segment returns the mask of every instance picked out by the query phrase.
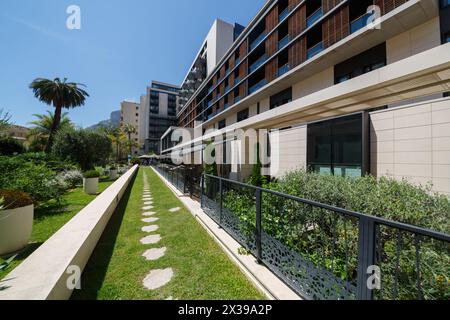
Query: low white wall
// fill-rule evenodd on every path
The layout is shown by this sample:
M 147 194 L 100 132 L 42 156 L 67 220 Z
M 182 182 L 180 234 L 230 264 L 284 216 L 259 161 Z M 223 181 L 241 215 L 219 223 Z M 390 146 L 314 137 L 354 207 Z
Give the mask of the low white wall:
M 69 299 L 73 291 L 67 287 L 67 280 L 72 275 L 67 272 L 69 267 L 76 266 L 83 271 L 105 228 L 138 169 L 136 165 L 120 178 L 79 213 L 0 282 L 0 287 L 6 288 L 0 291 L 0 300 L 62 300 Z

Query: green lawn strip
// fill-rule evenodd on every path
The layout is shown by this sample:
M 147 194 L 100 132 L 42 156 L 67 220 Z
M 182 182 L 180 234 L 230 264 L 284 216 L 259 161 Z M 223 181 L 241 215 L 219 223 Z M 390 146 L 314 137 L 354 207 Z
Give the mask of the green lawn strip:
M 0 273 L 0 279 L 4 278 L 11 271 L 30 255 L 40 246 L 61 228 L 94 199 L 97 197 L 83 193 L 83 188 L 77 188 L 64 195 L 61 201 L 62 205 L 57 205 L 56 203 L 52 202 L 44 206 L 37 208 L 34 213 L 34 219 L 33 230 L 30 243 L 25 249 L 21 251 L 15 259 L 7 269 Z M 112 181 L 103 180 L 99 185 L 99 192 L 102 192 L 112 184 Z M 0 263 L 4 261 L 4 260 L 0 258 Z
M 172 192 L 165 185 L 151 169 L 140 169 L 132 188 L 125 197 L 109 224 L 86 268 L 82 280 L 82 290 L 74 293 L 72 299 L 92 299 L 109 300 L 114 299 L 159 300 L 171 297 L 182 300 L 209 300 L 216 299 L 223 300 L 236 299 L 249 300 L 264 299 L 263 295 L 255 288 L 232 262 Z M 142 245 L 139 240 L 146 236 L 140 229 L 147 224 L 141 221 L 142 217 L 143 171 L 147 173 L 153 198 L 155 209 L 159 214 L 154 217 L 161 219 L 153 224 L 160 225 L 160 230 L 151 234 L 160 234 L 163 240 L 155 245 Z M 174 269 L 174 276 L 169 284 L 157 290 L 150 291 L 143 288 L 142 281 L 151 270 L 170 268 Z M 141 256 L 147 249 L 167 247 L 166 255 L 157 261 L 147 261 Z M 169 213 L 169 209 L 182 206 L 182 210 L 176 213 Z

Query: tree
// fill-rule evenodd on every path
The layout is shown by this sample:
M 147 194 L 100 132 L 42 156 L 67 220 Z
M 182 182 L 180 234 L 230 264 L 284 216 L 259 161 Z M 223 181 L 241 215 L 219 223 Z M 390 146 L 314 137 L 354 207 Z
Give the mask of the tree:
M 53 105 L 55 111 L 52 125 L 47 143 L 46 142 L 45 152 L 50 153 L 55 135 L 60 126 L 62 115 L 62 108 L 69 109 L 85 105 L 86 98 L 90 95 L 80 87 L 85 87 L 85 85 L 77 83 L 67 82 L 67 78 L 65 78 L 61 81 L 59 77 L 52 80 L 41 78 L 36 78 L 30 85 L 30 89 L 32 89 L 36 98 L 49 105 Z
M 54 121 L 54 114 L 48 110 L 46 114 L 34 114 L 33 116 L 38 119 L 29 123 L 34 126 L 32 127 L 28 134 L 28 137 L 31 141 L 30 149 L 37 151 L 44 151 L 46 145 L 49 138 L 50 134 Z M 68 113 L 62 113 L 61 118 L 60 124 L 58 130 L 61 130 L 73 128 L 75 127 L 68 117 Z
M 11 125 L 10 121 L 11 117 L 9 113 L 4 111 L 3 109 L 0 109 L 0 137 L 4 136 L 5 135 L 7 130 L 10 126 Z
M 61 130 L 56 134 L 52 150 L 53 154 L 64 160 L 69 160 L 78 164 L 83 171 L 91 170 L 95 168 L 95 165 L 105 165 L 109 162 L 109 158 L 112 152 L 112 145 L 111 141 L 106 134 L 96 131 L 81 129 L 67 129 L 65 130 Z
M 133 147 L 136 147 L 136 143 L 133 143 L 131 137 L 132 134 L 136 134 L 137 132 L 137 131 L 136 127 L 131 124 L 125 124 L 122 128 L 123 132 L 127 135 L 128 139 L 129 155 L 132 155 L 132 151 Z
M 121 153 L 121 146 L 123 145 L 126 138 L 123 132 L 120 128 L 114 126 L 110 126 L 101 129 L 110 139 L 114 145 L 116 150 L 116 161 L 118 162 L 120 161 Z

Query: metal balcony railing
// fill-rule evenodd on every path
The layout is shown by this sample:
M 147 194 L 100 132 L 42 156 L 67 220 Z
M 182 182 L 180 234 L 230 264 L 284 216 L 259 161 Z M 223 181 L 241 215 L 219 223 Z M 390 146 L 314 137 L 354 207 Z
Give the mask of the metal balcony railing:
M 286 18 L 289 14 L 290 13 L 289 8 L 286 8 L 286 9 L 282 11 L 279 15 L 279 20 L 280 22 Z
M 323 16 L 323 12 L 322 8 L 320 8 L 317 10 L 307 18 L 307 27 L 309 27 L 311 26 Z
M 249 47 L 250 47 L 250 50 L 252 50 L 258 46 L 267 35 L 267 32 L 263 31 L 265 32 L 263 32 L 254 40 L 252 42 Z
M 270 190 L 210 175 L 204 175 L 201 181 L 201 207 L 212 219 L 255 257 L 257 261 L 267 267 L 303 298 L 313 300 L 416 300 L 445 297 L 448 289 L 448 262 L 450 258 L 450 235 L 414 226 L 360 213 Z M 379 279 L 380 287 L 369 286 L 376 275 Z
M 321 42 L 312 47 L 313 48 L 308 49 L 307 54 L 307 59 L 310 59 L 322 51 L 323 51 L 324 47 L 323 46 L 323 42 Z
M 279 68 L 278 72 L 278 76 L 281 76 L 288 72 L 290 70 L 290 66 L 289 63 L 286 63 L 286 64 Z
M 353 21 L 352 23 L 351 21 L 351 25 L 350 29 L 351 33 L 353 33 L 365 27 L 368 23 L 369 18 L 374 14 L 372 13 L 366 13 Z
M 254 71 L 264 63 L 267 59 L 267 57 L 265 53 L 264 55 L 263 55 L 251 65 L 250 65 L 249 69 L 249 73 L 252 73 Z
M 248 89 L 248 93 L 251 94 L 257 91 L 263 87 L 267 84 L 267 80 L 265 79 L 262 80 Z
M 278 42 L 278 50 L 281 50 L 282 49 L 289 43 L 290 39 L 289 35 L 286 35 L 285 37 Z

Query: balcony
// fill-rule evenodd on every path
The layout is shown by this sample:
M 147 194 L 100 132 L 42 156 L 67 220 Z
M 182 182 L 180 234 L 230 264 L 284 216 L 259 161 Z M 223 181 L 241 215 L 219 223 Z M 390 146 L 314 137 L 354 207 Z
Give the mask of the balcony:
M 210 94 L 213 90 L 213 86 L 212 86 L 208 88 L 208 94 Z
M 234 83 L 235 87 L 240 81 L 240 79 L 238 76 L 237 78 L 235 78 Z
M 263 87 L 267 84 L 267 80 L 265 79 L 262 80 L 253 86 L 248 89 L 249 96 L 251 94 L 252 94 L 257 91 Z
M 289 35 L 286 36 L 278 42 L 278 50 L 281 50 L 282 49 L 289 43 L 290 39 Z
M 227 93 L 230 89 L 229 85 L 228 87 L 227 85 L 224 89 L 224 93 Z
M 279 77 L 283 75 L 289 71 L 290 70 L 290 66 L 289 63 L 286 63 L 286 64 L 279 68 L 278 73 L 278 75 Z
M 249 67 L 249 73 L 251 73 L 257 69 L 259 67 L 267 60 L 267 56 L 264 54 Z
M 317 10 L 307 18 L 307 27 L 309 27 L 311 26 L 323 16 L 323 12 L 322 8 L 320 8 Z
M 212 106 L 213 102 L 213 100 L 209 101 L 208 100 L 207 106 L 210 107 Z
M 319 43 L 312 47 L 313 48 L 308 49 L 307 54 L 307 59 L 310 59 L 319 53 L 324 50 L 323 43 L 324 42 L 319 42 Z
M 223 109 L 224 107 L 224 110 L 228 108 L 229 106 L 229 104 L 227 103 L 225 103 Z
M 290 13 L 289 8 L 286 8 L 286 9 L 282 11 L 279 15 L 279 20 L 280 22 L 286 18 L 289 14 Z
M 250 50 L 252 50 L 258 46 L 267 35 L 267 32 L 263 31 L 265 32 L 263 32 L 251 43 L 249 47 L 250 47 Z
M 240 96 L 238 96 L 234 98 L 234 104 L 238 103 L 241 99 L 240 100 Z
M 351 33 L 354 33 L 359 30 L 367 26 L 369 18 L 374 14 L 372 13 L 366 13 L 353 21 L 352 23 L 351 21 L 351 25 L 350 29 Z
M 235 61 L 235 66 L 237 66 L 241 61 L 240 57 L 239 59 L 238 57 Z

